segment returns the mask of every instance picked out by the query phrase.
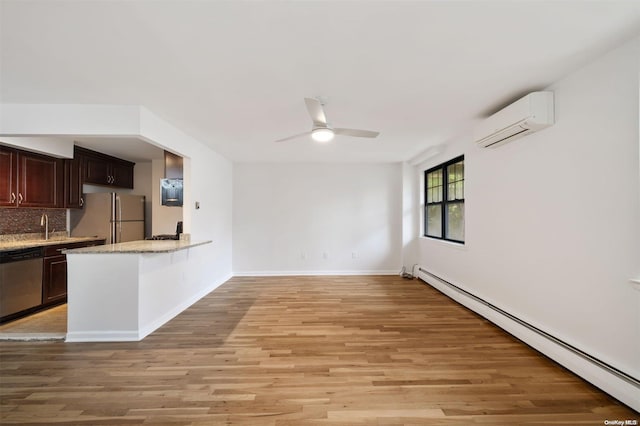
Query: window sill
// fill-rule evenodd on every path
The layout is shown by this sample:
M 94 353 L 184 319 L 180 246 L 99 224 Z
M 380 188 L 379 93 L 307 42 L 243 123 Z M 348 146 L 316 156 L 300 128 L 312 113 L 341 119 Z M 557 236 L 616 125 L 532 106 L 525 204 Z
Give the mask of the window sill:
M 440 244 L 461 250 L 467 250 L 467 245 L 464 243 L 462 243 L 434 238 L 426 236 L 420 236 L 419 239 L 422 240 L 432 242 L 439 244 Z

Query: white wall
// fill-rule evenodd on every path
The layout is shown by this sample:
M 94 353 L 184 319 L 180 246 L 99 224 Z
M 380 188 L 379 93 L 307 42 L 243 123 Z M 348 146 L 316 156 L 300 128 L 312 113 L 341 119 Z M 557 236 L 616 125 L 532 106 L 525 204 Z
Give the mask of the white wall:
M 199 277 L 200 285 L 212 289 L 221 284 L 232 276 L 232 180 L 233 166 L 231 162 L 200 142 L 188 136 L 178 129 L 160 119 L 145 108 L 140 108 L 140 134 L 167 150 L 184 157 L 184 203 L 182 208 L 185 233 L 190 233 L 192 240 L 212 240 L 213 244 L 205 246 L 206 254 L 198 258 L 200 262 L 190 265 L 193 274 Z M 200 209 L 195 208 L 195 201 L 200 203 Z
M 206 246 L 211 256 L 198 258 L 202 261 L 200 265 L 201 270 L 206 272 L 210 280 L 221 283 L 232 276 L 232 186 L 233 164 L 229 161 L 203 145 L 199 145 L 192 150 L 190 158 L 185 158 L 184 164 L 185 170 L 190 169 L 190 173 L 184 175 L 184 185 L 191 188 L 190 194 L 185 194 L 183 210 L 187 218 L 187 209 L 190 213 L 191 223 L 190 231 L 185 227 L 185 232 L 191 232 L 192 238 L 212 240 L 214 243 Z M 198 210 L 195 206 L 196 202 L 200 205 Z
M 402 167 L 402 263 L 406 270 L 413 275 L 417 274 L 417 267 L 419 263 L 418 248 L 418 244 L 420 229 L 419 214 L 416 213 L 420 207 L 420 199 L 419 195 L 420 185 L 420 180 L 415 178 L 415 168 L 411 165 L 403 162 Z
M 148 161 L 144 162 L 137 162 L 134 167 L 134 188 L 133 193 L 137 195 L 145 195 L 145 237 L 148 237 L 152 235 L 151 229 L 152 221 L 152 205 L 151 201 L 152 197 L 152 161 Z
M 243 163 L 234 165 L 233 190 L 233 268 L 235 274 L 269 274 L 398 273 L 401 266 L 402 234 L 401 229 L 402 172 L 400 164 L 256 164 Z
M 640 293 L 632 288 L 629 279 L 640 277 L 640 217 L 638 76 L 640 52 L 639 37 L 547 88 L 555 92 L 556 125 L 492 150 L 474 147 L 470 134 L 463 134 L 448 145 L 446 151 L 417 168 L 416 183 L 425 169 L 464 153 L 466 174 L 466 244 L 462 247 L 427 238 L 419 240 L 419 260 L 424 267 L 512 314 L 635 377 L 640 377 Z

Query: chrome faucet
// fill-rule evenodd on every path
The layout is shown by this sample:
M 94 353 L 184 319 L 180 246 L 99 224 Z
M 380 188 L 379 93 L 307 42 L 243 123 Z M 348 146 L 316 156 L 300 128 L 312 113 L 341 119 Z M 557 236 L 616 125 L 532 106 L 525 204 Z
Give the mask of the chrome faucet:
M 48 222 L 48 218 L 47 214 L 43 213 L 41 217 L 41 221 L 40 226 L 45 226 L 45 240 L 48 240 L 49 236 Z

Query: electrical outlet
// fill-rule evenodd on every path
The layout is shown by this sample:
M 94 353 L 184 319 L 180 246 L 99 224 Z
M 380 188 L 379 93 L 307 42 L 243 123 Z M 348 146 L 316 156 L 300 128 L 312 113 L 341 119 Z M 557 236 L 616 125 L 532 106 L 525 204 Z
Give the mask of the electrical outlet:
M 358 253 L 355 251 L 353 251 L 352 254 L 352 259 L 357 259 L 358 257 Z

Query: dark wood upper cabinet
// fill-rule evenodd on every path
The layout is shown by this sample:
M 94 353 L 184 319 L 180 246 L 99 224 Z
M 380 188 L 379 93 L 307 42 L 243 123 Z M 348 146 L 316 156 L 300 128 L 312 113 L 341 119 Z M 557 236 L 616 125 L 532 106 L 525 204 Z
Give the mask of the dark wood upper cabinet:
M 18 204 L 22 207 L 62 207 L 63 185 L 63 160 L 51 157 L 36 154 L 20 152 L 18 156 Z
M 62 207 L 63 201 L 63 160 L 51 157 L 6 147 L 0 147 L 0 170 L 2 170 L 0 178 L 0 205 L 15 207 L 40 207 L 49 208 Z
M 17 151 L 0 145 L 0 206 L 11 207 L 17 206 L 17 185 L 16 181 L 17 177 Z
M 134 163 L 104 154 L 75 146 L 73 159 L 60 159 L 0 145 L 0 207 L 68 208 L 83 208 L 83 183 L 133 189 L 134 183 Z
M 111 183 L 110 163 L 101 156 L 94 154 L 83 153 L 82 155 L 84 162 L 83 169 L 84 167 L 84 182 L 87 183 L 99 185 L 110 185 Z
M 64 188 L 64 207 L 69 208 L 82 208 L 84 203 L 83 196 L 82 162 L 80 157 L 77 156 L 72 159 L 64 159 L 64 179 L 65 183 Z
M 104 154 L 75 146 L 74 159 L 79 156 L 82 162 L 84 183 L 99 185 L 119 187 L 132 189 L 134 185 L 134 180 L 133 175 L 135 163 L 124 160 Z
M 122 160 L 118 160 L 112 162 L 112 185 L 124 188 L 128 188 L 133 189 L 134 185 L 134 164 L 127 161 Z

